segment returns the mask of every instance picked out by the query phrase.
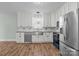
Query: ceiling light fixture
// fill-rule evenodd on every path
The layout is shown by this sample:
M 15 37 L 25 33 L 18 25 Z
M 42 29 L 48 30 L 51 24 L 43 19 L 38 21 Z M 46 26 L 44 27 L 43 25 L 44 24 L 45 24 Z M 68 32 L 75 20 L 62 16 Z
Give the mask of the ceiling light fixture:
M 38 10 L 36 13 L 40 13 Z

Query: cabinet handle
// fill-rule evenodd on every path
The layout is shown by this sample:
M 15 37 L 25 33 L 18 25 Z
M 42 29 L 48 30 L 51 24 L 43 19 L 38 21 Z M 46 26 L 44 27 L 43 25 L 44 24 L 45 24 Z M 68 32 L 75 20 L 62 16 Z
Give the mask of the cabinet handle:
M 66 38 L 64 35 L 64 40 L 65 42 Z

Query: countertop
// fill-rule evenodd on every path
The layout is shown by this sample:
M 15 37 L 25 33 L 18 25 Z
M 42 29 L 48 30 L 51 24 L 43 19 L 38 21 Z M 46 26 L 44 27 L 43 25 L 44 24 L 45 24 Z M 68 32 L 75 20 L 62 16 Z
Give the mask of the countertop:
M 30 28 L 32 29 L 26 28 L 18 28 L 16 32 L 17 33 L 24 33 L 28 32 L 32 33 L 37 32 L 49 32 L 47 33 L 53 32 L 51 33 L 55 32 L 59 33 L 59 29 L 58 31 L 56 27 L 51 27 L 53 28 L 44 28 L 40 29 Z
M 32 33 L 37 32 L 58 32 L 59 34 L 59 31 L 57 30 L 19 30 L 15 32 L 19 33 L 23 33 L 28 32 Z

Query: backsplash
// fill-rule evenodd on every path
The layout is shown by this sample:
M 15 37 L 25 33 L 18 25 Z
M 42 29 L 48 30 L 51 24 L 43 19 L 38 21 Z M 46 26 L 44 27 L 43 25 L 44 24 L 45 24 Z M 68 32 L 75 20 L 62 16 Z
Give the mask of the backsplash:
M 40 28 L 34 28 L 31 26 L 18 26 L 17 29 L 17 31 L 28 31 L 26 32 L 31 31 L 51 31 L 55 30 L 56 32 L 57 28 L 55 27 L 45 27 L 38 29 Z
M 32 26 L 18 26 L 17 29 L 21 29 L 25 30 L 26 29 L 30 29 L 28 30 L 32 29 Z

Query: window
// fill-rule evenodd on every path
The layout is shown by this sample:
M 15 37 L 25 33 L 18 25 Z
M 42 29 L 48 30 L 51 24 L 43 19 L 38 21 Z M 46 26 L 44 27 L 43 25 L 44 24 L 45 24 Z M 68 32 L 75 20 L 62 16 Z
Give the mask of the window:
M 43 28 L 43 15 L 41 14 L 33 14 L 32 20 L 32 24 L 33 28 L 38 28 L 39 29 Z

